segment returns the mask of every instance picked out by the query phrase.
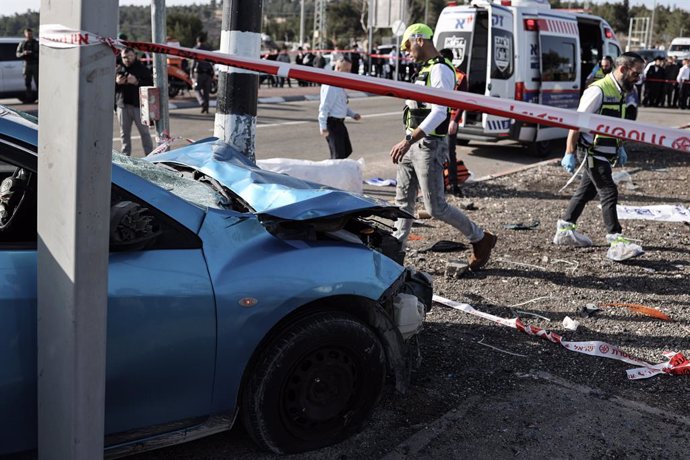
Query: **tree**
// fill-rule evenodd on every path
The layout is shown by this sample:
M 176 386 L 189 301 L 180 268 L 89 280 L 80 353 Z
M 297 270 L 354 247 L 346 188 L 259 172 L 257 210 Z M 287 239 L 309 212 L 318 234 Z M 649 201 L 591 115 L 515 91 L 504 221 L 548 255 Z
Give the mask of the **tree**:
M 181 46 L 186 47 L 193 47 L 196 42 L 196 37 L 204 32 L 203 24 L 202 23 L 198 16 L 188 13 L 182 13 L 172 12 L 167 15 L 166 21 L 167 29 L 167 35 L 180 42 Z

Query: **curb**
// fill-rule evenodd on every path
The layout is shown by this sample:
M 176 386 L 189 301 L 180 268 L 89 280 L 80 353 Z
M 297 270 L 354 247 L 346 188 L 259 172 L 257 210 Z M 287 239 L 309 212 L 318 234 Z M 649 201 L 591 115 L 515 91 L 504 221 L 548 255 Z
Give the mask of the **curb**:
M 471 182 L 483 182 L 502 177 L 514 174 L 520 172 L 532 169 L 537 167 L 549 165 L 553 164 L 557 164 L 561 161 L 559 158 L 555 158 L 524 166 L 517 167 L 500 173 L 495 174 L 491 174 L 480 178 L 475 179 Z

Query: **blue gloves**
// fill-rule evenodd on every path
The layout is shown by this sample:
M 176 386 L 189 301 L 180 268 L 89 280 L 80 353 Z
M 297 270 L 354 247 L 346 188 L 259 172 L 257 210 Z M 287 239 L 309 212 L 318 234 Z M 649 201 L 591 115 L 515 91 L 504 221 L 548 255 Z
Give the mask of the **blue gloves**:
M 564 170 L 570 174 L 572 174 L 576 171 L 577 161 L 575 155 L 572 153 L 566 153 L 561 161 L 561 165 L 564 169 Z
M 618 149 L 618 157 L 617 161 L 620 166 L 624 166 L 627 163 L 628 159 L 627 153 L 624 147 L 620 146 Z

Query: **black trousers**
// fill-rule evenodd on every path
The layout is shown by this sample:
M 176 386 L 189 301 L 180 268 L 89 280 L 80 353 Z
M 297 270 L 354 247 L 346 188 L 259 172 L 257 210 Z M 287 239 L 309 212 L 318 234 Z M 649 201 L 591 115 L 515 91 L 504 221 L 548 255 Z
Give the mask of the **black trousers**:
M 331 159 L 346 159 L 352 152 L 352 148 L 348 132 L 343 119 L 328 117 L 327 120 L 327 125 L 328 135 L 326 139 L 329 147 Z
M 618 199 L 617 185 L 613 182 L 611 164 L 607 161 L 586 158 L 586 154 L 578 148 L 578 160 L 589 162 L 582 168 L 583 172 L 579 186 L 569 203 L 563 218 L 567 222 L 575 223 L 583 211 L 586 204 L 598 195 L 602 208 L 602 212 L 605 225 L 609 234 L 622 233 L 622 228 L 618 219 L 616 207 Z

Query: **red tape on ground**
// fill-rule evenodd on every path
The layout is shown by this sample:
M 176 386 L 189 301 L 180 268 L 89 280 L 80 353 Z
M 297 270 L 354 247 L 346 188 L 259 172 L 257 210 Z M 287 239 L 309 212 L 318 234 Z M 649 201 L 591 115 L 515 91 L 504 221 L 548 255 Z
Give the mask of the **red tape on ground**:
M 680 130 L 565 109 L 512 100 L 422 86 L 404 82 L 396 82 L 368 76 L 362 76 L 279 62 L 145 42 L 127 41 L 118 42 L 86 32 L 70 30 L 63 26 L 47 25 L 41 27 L 42 44 L 49 46 L 51 42 L 63 47 L 87 45 L 79 37 L 96 38 L 110 46 L 122 44 L 143 51 L 155 52 L 204 61 L 268 74 L 285 76 L 291 78 L 404 99 L 409 99 L 451 107 L 474 112 L 479 112 L 543 125 L 583 130 L 598 134 L 665 147 L 685 152 L 690 152 L 690 133 Z

